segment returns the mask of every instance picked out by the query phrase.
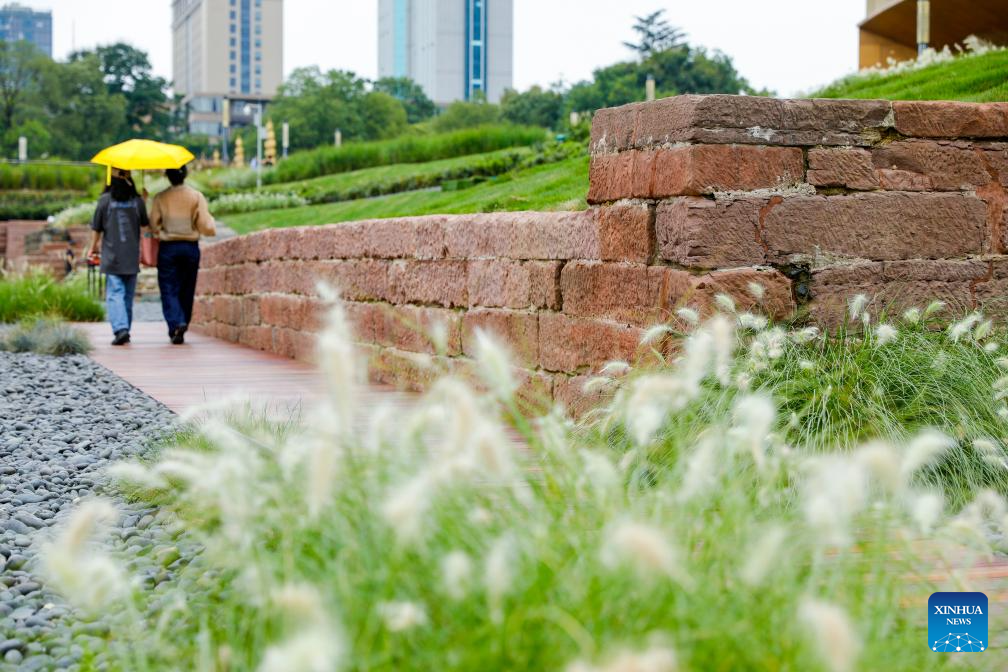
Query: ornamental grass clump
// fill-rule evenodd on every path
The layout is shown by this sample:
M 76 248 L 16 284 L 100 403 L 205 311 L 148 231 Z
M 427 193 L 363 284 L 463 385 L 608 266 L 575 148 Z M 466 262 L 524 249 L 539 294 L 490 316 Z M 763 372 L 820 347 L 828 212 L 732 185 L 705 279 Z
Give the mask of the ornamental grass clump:
M 130 495 L 162 505 L 161 515 L 203 550 L 154 591 L 132 586 L 125 609 L 105 608 L 114 635 L 86 654 L 116 670 L 485 670 L 654 671 L 731 669 L 850 670 L 926 670 L 944 668 L 949 661 L 925 648 L 927 595 L 939 589 L 973 589 L 967 568 L 990 555 L 1008 523 L 1003 497 L 991 490 L 973 491 L 955 511 L 923 475 L 953 452 L 953 439 L 937 432 L 843 444 L 831 453 L 793 441 L 792 408 L 778 404 L 774 372 L 787 360 L 825 346 L 817 334 L 736 328 L 736 316 L 718 315 L 685 333 L 681 356 L 662 370 L 635 373 L 620 362 L 606 368 L 616 381 L 613 402 L 576 424 L 559 409 L 535 419 L 520 415 L 515 374 L 506 351 L 487 335 L 479 336 L 478 388 L 460 378 L 444 376 L 410 404 L 367 406 L 360 392 L 364 376 L 342 308 L 335 304 L 320 342 L 319 361 L 329 386 L 325 401 L 298 426 L 273 433 L 265 423 L 215 415 L 193 424 L 151 464 L 120 467 L 114 472 Z M 1005 653 L 991 648 L 979 662 L 1003 670 Z M 884 347 L 900 348 L 902 333 Z
M 79 329 L 54 319 L 38 319 L 31 321 L 24 321 L 0 334 L 0 350 L 21 353 L 28 352 L 56 356 L 87 354 L 92 348 L 89 338 Z

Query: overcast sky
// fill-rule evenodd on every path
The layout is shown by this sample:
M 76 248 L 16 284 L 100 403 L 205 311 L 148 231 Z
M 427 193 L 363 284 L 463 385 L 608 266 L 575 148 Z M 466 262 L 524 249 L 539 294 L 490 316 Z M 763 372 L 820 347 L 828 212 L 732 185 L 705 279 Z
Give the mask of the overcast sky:
M 665 7 L 669 21 L 687 31 L 691 43 L 723 51 L 734 59 L 737 68 L 756 88 L 767 87 L 784 96 L 806 91 L 855 70 L 857 63 L 857 22 L 864 17 L 865 0 L 515 0 L 515 84 L 518 90 L 563 79 L 569 83 L 588 78 L 594 68 L 628 58 L 630 54 L 620 43 L 631 36 L 632 17 Z M 373 79 L 377 72 L 377 0 L 285 0 L 285 72 L 306 65 L 345 69 Z M 62 59 L 72 50 L 123 39 L 149 52 L 157 74 L 171 78 L 171 0 L 18 0 L 32 7 L 54 11 L 54 56 Z

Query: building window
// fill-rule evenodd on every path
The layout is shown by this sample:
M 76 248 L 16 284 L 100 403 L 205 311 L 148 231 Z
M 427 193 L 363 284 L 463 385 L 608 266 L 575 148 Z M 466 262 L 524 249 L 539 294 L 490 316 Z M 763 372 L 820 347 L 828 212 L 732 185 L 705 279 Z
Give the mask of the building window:
M 255 47 L 258 48 L 256 49 L 261 48 L 261 39 L 257 39 L 259 38 L 255 39 Z
M 261 56 L 261 52 L 257 51 L 256 51 L 255 55 L 255 59 L 256 61 L 260 61 L 262 60 Z
M 230 31 L 232 34 L 236 33 L 236 26 L 233 22 L 230 26 Z
M 233 21 L 237 20 L 236 19 L 236 12 L 235 10 L 231 10 L 230 13 L 230 19 Z
M 255 86 L 258 93 L 259 90 L 260 92 L 262 87 L 260 78 L 255 80 Z
M 486 50 L 487 18 L 486 6 L 488 0 L 466 0 L 465 7 L 465 97 L 468 101 L 478 92 L 486 90 L 487 57 Z
M 257 35 L 260 35 L 261 33 L 261 27 L 260 25 L 256 25 L 255 27 L 255 31 Z
M 235 37 L 231 37 L 230 40 L 230 45 L 232 48 L 236 46 L 237 42 Z
M 236 65 L 232 63 L 231 65 L 230 63 L 230 71 L 233 75 L 234 74 L 236 73 Z
M 231 79 L 230 77 L 230 86 L 233 91 L 236 87 L 236 78 L 232 77 Z

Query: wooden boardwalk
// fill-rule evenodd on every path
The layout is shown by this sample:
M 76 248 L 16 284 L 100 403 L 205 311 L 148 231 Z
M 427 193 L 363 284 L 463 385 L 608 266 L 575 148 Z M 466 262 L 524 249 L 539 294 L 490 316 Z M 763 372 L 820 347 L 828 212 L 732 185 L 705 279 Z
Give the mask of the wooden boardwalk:
M 194 406 L 225 401 L 248 402 L 258 409 L 265 409 L 273 418 L 297 414 L 306 404 L 319 399 L 324 393 L 323 381 L 315 368 L 305 364 L 196 333 L 186 334 L 186 344 L 177 347 L 169 342 L 164 324 L 160 322 L 142 322 L 133 324 L 131 344 L 120 347 L 111 346 L 112 331 L 106 322 L 77 325 L 88 334 L 94 347 L 91 358 L 178 414 Z M 408 396 L 388 387 L 368 386 L 361 391 L 365 398 L 359 401 L 364 408 L 380 402 L 406 403 Z

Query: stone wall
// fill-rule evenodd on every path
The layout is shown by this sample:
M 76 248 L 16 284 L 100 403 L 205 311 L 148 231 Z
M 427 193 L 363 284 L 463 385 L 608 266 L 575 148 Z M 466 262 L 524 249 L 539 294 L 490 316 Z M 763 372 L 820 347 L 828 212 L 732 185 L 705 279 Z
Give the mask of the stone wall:
M 1005 188 L 1008 184 L 1008 105 L 916 102 L 789 100 L 720 96 L 685 96 L 599 111 L 593 124 L 589 210 L 576 213 L 507 213 L 409 218 L 267 231 L 208 246 L 200 278 L 199 320 L 212 335 L 289 356 L 309 358 L 317 319 L 316 281 L 324 280 L 341 287 L 362 346 L 371 358 L 376 379 L 422 388 L 430 360 L 446 368 L 465 369 L 470 358 L 473 330 L 484 327 L 501 335 L 511 345 L 532 392 L 576 407 L 589 402 L 580 393 L 582 382 L 607 360 L 646 356 L 638 342 L 644 328 L 674 318 L 674 310 L 687 305 L 709 313 L 717 293 L 729 293 L 743 310 L 754 307 L 780 318 L 799 310 L 828 327 L 841 321 L 847 298 L 860 292 L 874 296 L 874 309 L 894 311 L 940 298 L 955 312 L 980 306 L 1003 314 L 1008 270 Z M 442 357 L 420 330 L 443 324 L 446 346 Z M 751 289 L 754 282 L 766 290 L 759 307 Z

